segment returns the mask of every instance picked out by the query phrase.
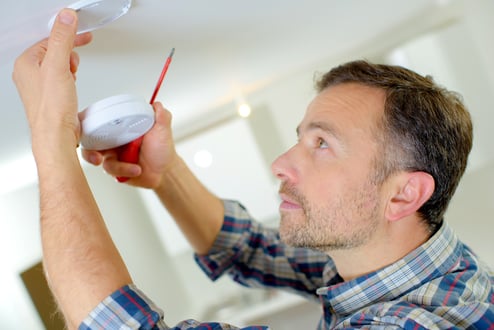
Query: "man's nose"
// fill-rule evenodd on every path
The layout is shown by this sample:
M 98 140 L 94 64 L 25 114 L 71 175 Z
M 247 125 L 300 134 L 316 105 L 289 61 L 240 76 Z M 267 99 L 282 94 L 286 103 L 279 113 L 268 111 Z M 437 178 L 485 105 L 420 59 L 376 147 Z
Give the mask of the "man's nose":
M 283 181 L 295 180 L 296 176 L 296 171 L 293 165 L 292 156 L 293 151 L 293 147 L 287 151 L 276 158 L 271 165 L 271 170 L 274 175 L 279 179 Z

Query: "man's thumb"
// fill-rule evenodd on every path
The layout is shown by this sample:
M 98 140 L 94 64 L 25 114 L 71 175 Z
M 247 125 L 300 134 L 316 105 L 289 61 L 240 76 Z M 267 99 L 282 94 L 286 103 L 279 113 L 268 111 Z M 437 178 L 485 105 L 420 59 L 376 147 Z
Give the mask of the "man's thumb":
M 70 9 L 62 9 L 60 12 L 54 22 L 53 27 L 48 42 L 48 46 L 45 61 L 47 61 L 52 65 L 58 67 L 63 66 L 64 70 L 68 64 L 69 66 L 70 56 L 73 49 L 75 37 L 77 29 L 77 15 L 75 11 Z

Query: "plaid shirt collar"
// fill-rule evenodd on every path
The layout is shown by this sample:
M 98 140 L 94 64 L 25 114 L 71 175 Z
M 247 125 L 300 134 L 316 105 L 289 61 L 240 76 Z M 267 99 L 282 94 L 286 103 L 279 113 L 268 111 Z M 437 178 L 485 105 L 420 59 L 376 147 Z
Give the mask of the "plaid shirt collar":
M 373 303 L 393 300 L 420 286 L 434 278 L 442 276 L 458 263 L 461 255 L 461 246 L 456 235 L 447 224 L 443 223 L 440 229 L 426 242 L 398 261 L 382 269 L 352 280 L 320 288 L 317 291 L 324 303 L 334 313 L 342 316 L 351 314 Z

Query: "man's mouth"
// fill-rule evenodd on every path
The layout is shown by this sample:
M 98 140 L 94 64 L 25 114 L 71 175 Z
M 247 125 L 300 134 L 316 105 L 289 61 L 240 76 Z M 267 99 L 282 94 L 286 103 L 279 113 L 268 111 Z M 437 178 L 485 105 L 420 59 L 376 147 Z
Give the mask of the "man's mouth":
M 294 199 L 292 198 L 288 195 L 284 193 L 280 192 L 280 194 L 279 194 L 281 199 L 280 210 L 292 210 L 301 209 L 301 205 Z

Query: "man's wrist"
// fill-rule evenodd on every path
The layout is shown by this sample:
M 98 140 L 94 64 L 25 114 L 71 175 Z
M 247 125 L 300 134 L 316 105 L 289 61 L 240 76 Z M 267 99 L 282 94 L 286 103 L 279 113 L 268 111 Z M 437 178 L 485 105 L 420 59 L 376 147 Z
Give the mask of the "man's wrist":
M 78 159 L 77 152 L 77 144 L 73 138 L 62 136 L 57 137 L 52 135 L 46 135 L 43 137 L 37 137 L 33 136 L 32 141 L 32 149 L 33 155 L 38 166 L 44 164 L 52 166 L 61 162 L 64 163 L 69 159 Z
M 160 179 L 157 185 L 153 190 L 157 193 L 168 187 L 170 180 L 175 181 L 182 176 L 183 171 L 188 169 L 186 164 L 182 158 L 177 154 L 167 163 L 167 164 L 162 170 Z

